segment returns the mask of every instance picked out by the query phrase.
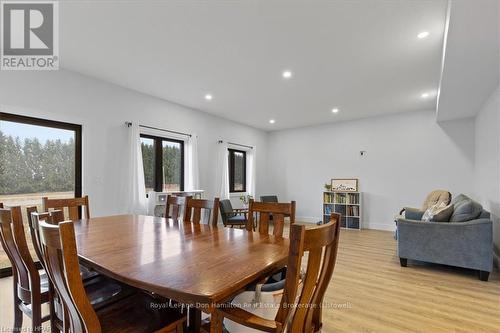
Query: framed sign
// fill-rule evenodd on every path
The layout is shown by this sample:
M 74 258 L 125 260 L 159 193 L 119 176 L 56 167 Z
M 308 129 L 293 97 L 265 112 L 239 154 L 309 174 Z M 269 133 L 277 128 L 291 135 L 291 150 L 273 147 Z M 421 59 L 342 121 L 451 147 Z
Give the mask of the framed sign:
M 358 190 L 358 179 L 332 179 L 331 182 L 332 191 L 357 192 Z

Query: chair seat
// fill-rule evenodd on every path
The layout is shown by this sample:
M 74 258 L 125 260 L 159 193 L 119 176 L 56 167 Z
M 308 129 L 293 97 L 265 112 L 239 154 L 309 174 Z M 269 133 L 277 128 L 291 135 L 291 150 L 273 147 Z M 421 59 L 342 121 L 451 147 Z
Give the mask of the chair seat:
M 86 267 L 85 266 L 80 264 L 80 269 L 83 282 L 94 278 L 100 275 L 99 274 L 99 273 Z
M 236 225 L 241 227 L 242 226 L 246 226 L 247 224 L 247 220 L 245 216 L 241 215 L 237 215 L 227 219 L 226 224 L 227 225 L 234 226 Z
M 129 296 L 134 293 L 134 289 L 125 285 L 122 285 L 116 281 L 110 279 L 103 276 L 100 276 L 85 283 L 85 290 L 90 301 L 94 309 L 98 309 L 110 303 Z
M 231 217 L 226 220 L 231 223 L 246 223 L 247 220 L 245 216 L 243 215 L 238 215 Z
M 97 310 L 121 299 L 131 296 L 136 290 L 125 285 L 122 285 L 115 281 L 100 275 L 98 277 L 89 281 L 85 282 L 84 287 L 88 298 L 93 308 Z M 54 300 L 54 307 L 57 319 L 62 320 L 62 308 L 58 296 Z
M 225 225 L 232 226 L 230 227 L 236 226 L 241 227 L 239 228 L 246 226 L 247 222 L 246 216 L 244 215 L 237 215 L 227 218 Z
M 154 298 L 141 292 L 102 309 L 97 312 L 103 333 L 112 333 L 116 332 L 125 333 L 130 333 L 153 332 L 157 331 L 164 332 L 178 332 L 175 330 L 185 322 L 186 316 L 182 314 L 176 309 L 169 308 L 166 303 L 156 303 Z M 160 309 L 152 309 L 151 304 L 158 304 Z

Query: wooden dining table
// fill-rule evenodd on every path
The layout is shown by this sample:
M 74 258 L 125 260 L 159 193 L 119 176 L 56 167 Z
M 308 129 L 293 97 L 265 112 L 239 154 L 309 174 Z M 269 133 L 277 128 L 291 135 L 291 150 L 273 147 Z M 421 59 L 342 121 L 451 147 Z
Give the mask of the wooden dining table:
M 189 306 L 193 309 L 190 313 L 190 331 L 200 332 L 201 311 L 211 314 L 210 333 L 222 332 L 222 321 L 216 313 L 217 306 L 228 301 L 252 282 L 256 282 L 286 265 L 289 243 L 287 239 L 245 230 L 181 222 L 158 217 L 138 215 L 119 215 L 113 216 L 76 220 L 75 225 L 78 253 L 83 264 L 126 284 L 148 291 Z

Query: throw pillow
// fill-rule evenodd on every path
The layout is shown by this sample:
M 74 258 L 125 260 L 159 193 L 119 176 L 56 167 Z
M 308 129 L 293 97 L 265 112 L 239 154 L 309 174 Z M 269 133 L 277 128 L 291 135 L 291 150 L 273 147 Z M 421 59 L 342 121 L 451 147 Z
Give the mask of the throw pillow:
M 459 194 L 459 195 L 453 198 L 451 202 L 451 204 L 456 205 L 463 201 L 467 200 L 471 199 L 470 198 L 463 194 Z
M 430 220 L 430 221 L 435 222 L 449 222 L 450 218 L 454 211 L 454 206 L 450 204 L 444 207 L 441 207 L 439 211 L 434 214 Z
M 446 208 L 446 204 L 443 202 L 439 204 L 436 204 L 428 208 L 423 215 L 421 220 L 426 222 L 430 222 L 434 216 Z
M 463 222 L 472 220 L 477 219 L 480 215 L 482 211 L 482 205 L 470 199 L 468 199 L 463 201 L 456 204 L 454 208 L 454 211 L 450 219 L 450 222 Z

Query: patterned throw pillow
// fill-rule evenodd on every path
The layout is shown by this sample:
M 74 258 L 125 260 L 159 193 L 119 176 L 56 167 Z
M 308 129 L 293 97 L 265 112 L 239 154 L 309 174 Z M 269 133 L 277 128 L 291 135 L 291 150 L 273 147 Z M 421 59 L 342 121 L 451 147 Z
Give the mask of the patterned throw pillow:
M 430 221 L 433 222 L 450 222 L 450 219 L 454 211 L 454 206 L 450 204 L 441 209 L 435 214 L 433 216 Z
M 453 205 L 446 205 L 446 203 L 442 202 L 442 203 L 434 205 L 427 209 L 423 215 L 421 220 L 427 222 L 448 222 L 453 212 Z

